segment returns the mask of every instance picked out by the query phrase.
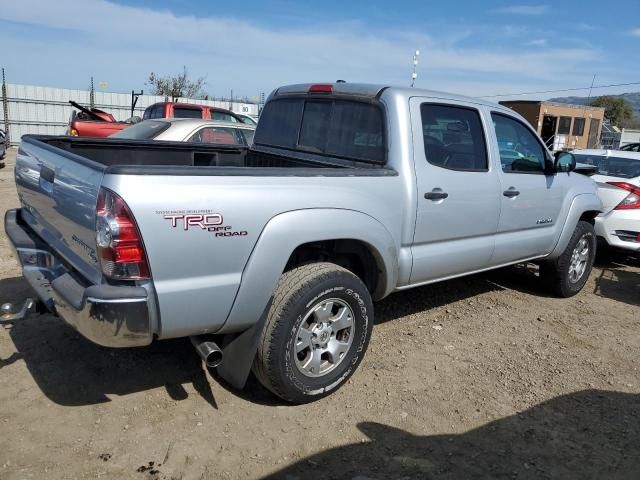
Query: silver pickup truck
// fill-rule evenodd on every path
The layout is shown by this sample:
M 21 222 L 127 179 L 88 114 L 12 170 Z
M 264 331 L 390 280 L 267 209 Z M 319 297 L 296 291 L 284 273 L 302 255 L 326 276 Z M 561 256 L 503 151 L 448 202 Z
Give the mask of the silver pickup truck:
M 593 181 L 572 171 L 576 163 L 570 153 L 553 157 L 524 119 L 503 106 L 458 96 L 416 89 L 340 83 L 285 86 L 273 91 L 266 104 L 251 147 L 106 139 L 24 136 L 14 174 L 22 208 L 6 212 L 5 227 L 28 280 L 41 302 L 93 342 L 110 347 L 142 346 L 156 340 L 189 336 L 203 359 L 234 387 L 242 388 L 251 370 L 266 387 L 287 401 L 303 403 L 327 395 L 346 381 L 362 361 L 374 324 L 373 302 L 400 290 L 525 261 L 539 262 L 542 280 L 560 296 L 567 297 L 579 292 L 588 278 L 595 255 L 594 218 L 602 208 Z

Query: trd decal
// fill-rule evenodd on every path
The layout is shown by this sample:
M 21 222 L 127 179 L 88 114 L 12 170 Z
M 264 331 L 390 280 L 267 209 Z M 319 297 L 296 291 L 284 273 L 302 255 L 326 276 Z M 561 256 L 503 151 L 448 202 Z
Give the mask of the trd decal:
M 208 210 L 203 211 L 174 211 L 158 211 L 155 213 L 163 215 L 163 218 L 169 221 L 172 228 L 179 228 L 185 231 L 196 229 L 206 230 L 213 233 L 215 237 L 224 237 L 247 236 L 248 232 L 243 230 L 239 231 L 235 230 L 229 225 L 224 225 L 224 220 L 222 214 L 213 212 Z
M 188 230 L 192 226 L 197 226 L 203 229 L 211 229 L 223 224 L 223 218 L 221 214 L 214 213 L 216 214 L 165 214 L 163 218 L 171 220 L 172 227 L 176 228 L 179 221 L 182 223 L 184 230 Z

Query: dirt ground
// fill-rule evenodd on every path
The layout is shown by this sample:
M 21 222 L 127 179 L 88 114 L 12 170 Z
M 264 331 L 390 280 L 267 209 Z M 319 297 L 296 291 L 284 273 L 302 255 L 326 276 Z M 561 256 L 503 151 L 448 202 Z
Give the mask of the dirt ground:
M 421 288 L 395 295 L 376 305 L 376 323 L 370 348 L 358 372 L 339 392 L 308 406 L 292 406 L 281 403 L 252 379 L 244 392 L 233 391 L 204 368 L 187 340 L 159 342 L 147 348 L 112 350 L 93 345 L 52 315 L 34 315 L 13 325 L 0 326 L 0 479 L 116 478 L 153 479 L 319 478 L 374 479 L 558 478 L 603 479 L 640 479 L 640 259 L 617 254 L 597 266 L 584 290 L 574 298 L 563 300 L 547 296 L 532 268 L 513 268 Z M 30 293 L 10 252 L 4 230 L 0 230 L 0 302 L 24 300 Z M 14 150 L 0 174 L 0 212 L 18 205 L 13 180 Z

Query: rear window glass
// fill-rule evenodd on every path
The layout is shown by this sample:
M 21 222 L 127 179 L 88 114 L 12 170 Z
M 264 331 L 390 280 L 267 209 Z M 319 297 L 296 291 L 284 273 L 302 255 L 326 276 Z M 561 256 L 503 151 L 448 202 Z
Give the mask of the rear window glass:
M 133 125 L 111 135 L 112 138 L 137 139 L 141 140 L 145 139 L 149 140 L 154 138 L 161 133 L 169 128 L 170 124 L 169 122 L 150 120 L 146 120 Z
M 255 135 L 254 142 L 258 144 L 291 148 L 296 147 L 299 128 L 302 117 L 302 110 L 304 105 L 302 99 L 281 99 L 283 100 L 272 101 L 266 104 L 261 116 L 261 124 Z
M 245 130 L 243 129 L 242 131 L 243 133 L 247 144 L 250 145 L 253 143 L 254 136 L 255 134 L 255 130 Z
M 197 109 L 181 107 L 174 107 L 174 118 L 202 118 L 202 109 Z
M 632 178 L 640 176 L 640 160 L 636 159 L 626 158 L 611 156 L 608 157 L 604 156 L 580 154 L 573 151 L 576 162 L 596 166 L 598 167 L 598 174 L 609 176 L 624 178 Z
M 257 131 L 255 139 L 256 144 L 284 147 L 345 158 L 381 163 L 385 161 L 384 126 L 382 111 L 376 106 L 371 104 L 345 100 L 308 100 L 297 98 L 271 101 L 265 107 L 260 119 L 260 127 Z

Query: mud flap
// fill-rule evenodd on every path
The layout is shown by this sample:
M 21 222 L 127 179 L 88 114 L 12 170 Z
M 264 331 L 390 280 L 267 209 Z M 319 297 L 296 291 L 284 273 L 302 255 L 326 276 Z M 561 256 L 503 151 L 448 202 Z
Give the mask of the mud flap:
M 271 297 L 257 323 L 250 328 L 239 334 L 234 336 L 229 335 L 225 337 L 222 348 L 224 361 L 216 370 L 219 376 L 236 389 L 240 389 L 244 388 L 250 372 L 256 354 L 258 343 L 266 321 L 273 299 Z

